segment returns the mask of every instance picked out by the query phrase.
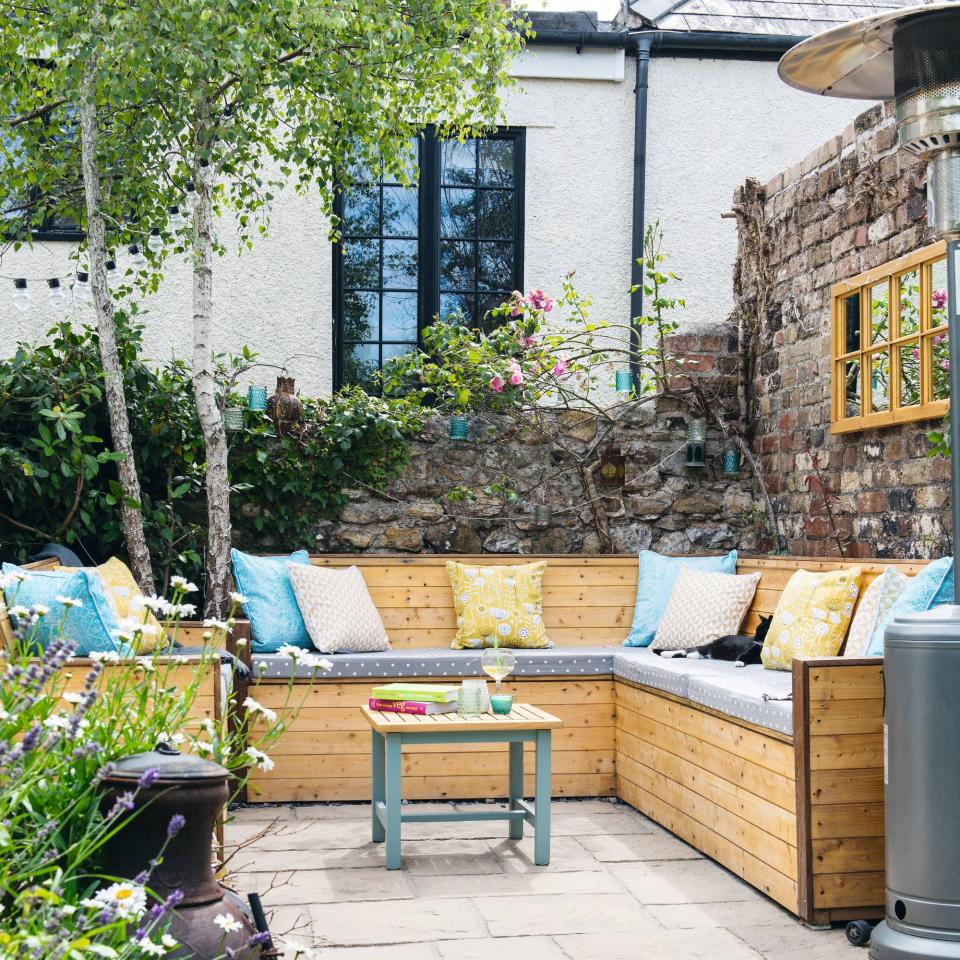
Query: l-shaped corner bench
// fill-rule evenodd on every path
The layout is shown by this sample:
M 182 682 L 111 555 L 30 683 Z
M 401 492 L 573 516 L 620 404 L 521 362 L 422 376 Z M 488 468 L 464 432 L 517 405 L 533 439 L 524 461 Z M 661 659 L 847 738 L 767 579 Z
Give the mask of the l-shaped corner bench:
M 795 661 L 791 674 L 709 661 L 667 660 L 621 645 L 632 621 L 637 581 L 636 556 L 481 556 L 455 558 L 478 567 L 545 559 L 544 618 L 554 649 L 518 652 L 518 667 L 505 686 L 520 700 L 541 706 L 565 721 L 554 742 L 554 795 L 571 797 L 618 796 L 810 923 L 882 916 L 884 847 L 881 659 L 826 658 Z M 387 678 L 434 680 L 481 675 L 477 652 L 449 650 L 456 623 L 444 556 L 320 556 L 313 563 L 337 568 L 358 565 L 382 616 L 393 647 L 388 653 L 334 656 L 334 669 L 303 690 L 306 699 L 298 717 L 271 750 L 276 768 L 253 775 L 248 800 L 255 802 L 370 800 L 369 733 L 358 708 L 365 702 L 373 679 Z M 482 745 L 450 757 L 427 745 L 403 755 L 404 794 L 411 799 L 506 797 L 507 765 L 503 747 Z M 829 570 L 855 563 L 796 558 L 741 559 L 737 572 L 761 572 L 761 580 L 744 628 L 752 632 L 760 615 L 773 612 L 782 589 L 796 569 Z M 256 698 L 270 708 L 283 709 L 290 659 L 254 654 L 255 672 L 261 675 Z M 890 564 L 864 561 L 861 590 Z M 907 574 L 917 573 L 923 562 L 892 564 Z

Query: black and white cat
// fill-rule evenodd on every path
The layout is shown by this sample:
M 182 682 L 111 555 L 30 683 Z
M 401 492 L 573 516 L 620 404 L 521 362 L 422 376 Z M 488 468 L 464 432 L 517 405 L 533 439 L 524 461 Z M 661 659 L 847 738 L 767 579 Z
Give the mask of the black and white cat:
M 706 644 L 686 650 L 653 650 L 664 658 L 712 659 L 733 662 L 735 667 L 743 667 L 747 665 L 760 663 L 763 643 L 773 616 L 762 616 L 754 636 L 740 635 L 725 636 Z

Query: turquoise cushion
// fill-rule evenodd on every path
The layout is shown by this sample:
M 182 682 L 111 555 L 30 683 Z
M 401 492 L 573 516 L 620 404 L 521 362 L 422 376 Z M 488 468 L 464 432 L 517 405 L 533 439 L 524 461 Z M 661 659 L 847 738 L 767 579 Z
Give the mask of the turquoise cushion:
M 632 628 L 623 645 L 643 647 L 652 643 L 682 564 L 702 571 L 732 574 L 736 572 L 737 551 L 733 550 L 725 555 L 706 557 L 674 557 L 661 555 L 651 551 L 641 551 L 639 555 L 639 569 L 636 606 Z
M 108 597 L 101 577 L 94 570 L 30 570 L 3 563 L 3 574 L 19 571 L 27 577 L 23 581 L 4 590 L 7 607 L 21 606 L 30 609 L 39 605 L 49 607 L 49 612 L 40 619 L 32 635 L 35 642 L 43 649 L 59 634 L 76 645 L 75 656 L 87 656 L 93 652 L 108 652 L 120 649 L 116 634 L 121 628 L 117 615 Z M 68 608 L 55 598 L 59 596 L 80 600 L 83 606 Z
M 866 652 L 871 656 L 882 656 L 884 647 L 884 635 L 886 627 L 900 614 L 923 612 L 939 605 L 953 602 L 954 581 L 953 574 L 953 559 L 949 556 L 932 562 L 919 573 L 909 579 L 895 602 L 884 616 L 877 618 Z
M 243 608 L 245 616 L 250 621 L 254 653 L 273 653 L 286 644 L 312 650 L 312 645 L 294 593 L 291 580 L 286 567 L 286 563 L 309 564 L 309 556 L 306 550 L 297 551 L 288 557 L 264 557 L 251 555 L 232 549 L 231 554 L 235 588 L 247 598 Z

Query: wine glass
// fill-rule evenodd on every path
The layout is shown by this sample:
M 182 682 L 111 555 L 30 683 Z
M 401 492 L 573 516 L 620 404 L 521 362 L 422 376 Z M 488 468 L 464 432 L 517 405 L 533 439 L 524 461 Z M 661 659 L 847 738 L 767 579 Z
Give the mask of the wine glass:
M 494 680 L 496 693 L 499 694 L 502 680 L 514 671 L 517 659 L 511 650 L 497 646 L 486 648 L 480 659 L 481 669 Z

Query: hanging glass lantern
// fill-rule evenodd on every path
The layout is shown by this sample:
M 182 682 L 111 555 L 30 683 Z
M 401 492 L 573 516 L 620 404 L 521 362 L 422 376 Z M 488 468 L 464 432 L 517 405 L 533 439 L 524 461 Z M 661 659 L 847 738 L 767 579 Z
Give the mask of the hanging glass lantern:
M 616 392 L 620 394 L 629 394 L 633 392 L 634 384 L 633 373 L 629 370 L 617 370 L 615 374 L 615 384 Z
M 533 514 L 533 522 L 536 527 L 547 527 L 550 523 L 552 519 L 552 508 L 547 504 L 535 504 Z
M 250 410 L 255 411 L 266 411 L 268 398 L 268 393 L 266 385 L 258 384 L 253 384 L 248 387 L 247 398 L 247 405 Z
M 621 488 L 625 482 L 625 474 L 626 462 L 625 457 L 618 446 L 611 444 L 601 454 L 599 474 L 601 486 L 608 488 Z
M 723 453 L 723 473 L 728 476 L 737 475 L 741 472 L 741 452 L 738 446 L 731 440 L 726 446 Z
M 244 426 L 243 408 L 239 407 L 227 407 L 224 411 L 223 415 L 225 428 L 228 432 L 238 432 L 243 430 Z
M 269 414 L 273 420 L 278 436 L 290 432 L 303 418 L 303 405 L 300 399 L 295 395 L 295 378 L 281 375 L 277 379 L 276 392 L 268 399 L 267 408 Z
M 469 426 L 469 421 L 467 417 L 463 415 L 456 415 L 451 418 L 449 426 L 449 438 L 454 440 L 463 441 L 468 440 Z
M 706 430 L 706 422 L 702 419 L 692 419 L 688 426 L 685 466 L 698 468 L 705 466 Z

